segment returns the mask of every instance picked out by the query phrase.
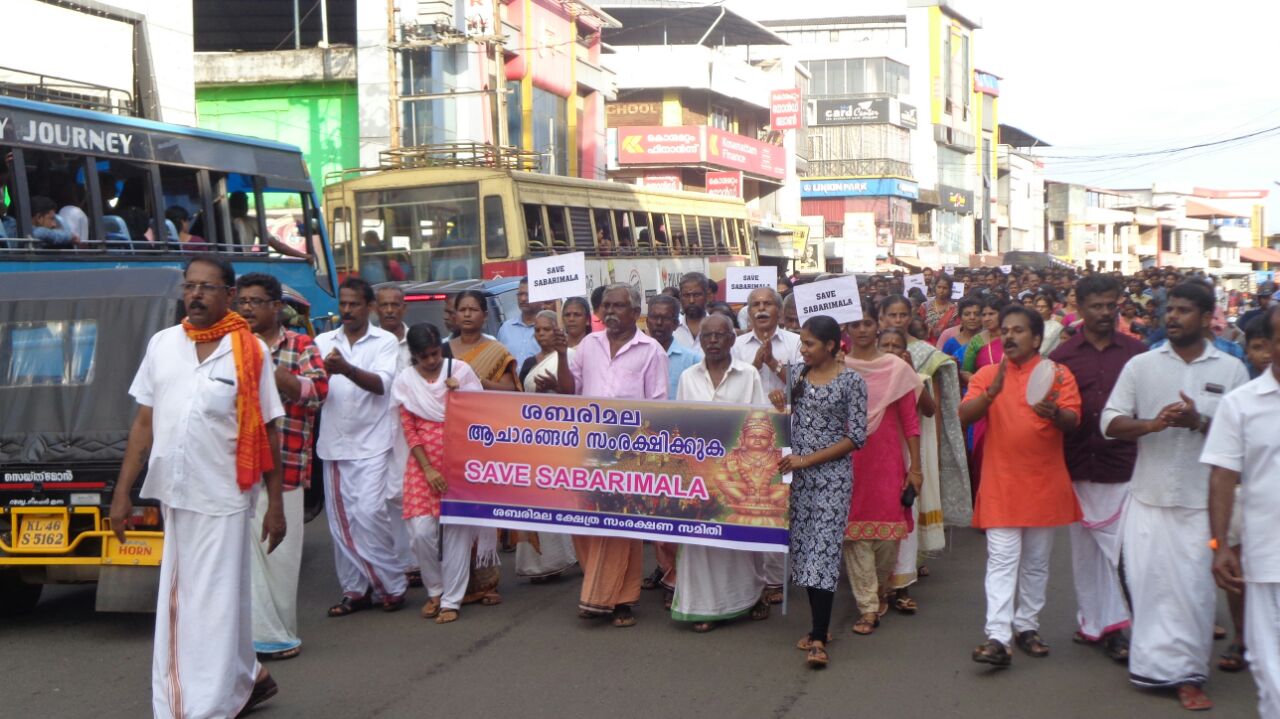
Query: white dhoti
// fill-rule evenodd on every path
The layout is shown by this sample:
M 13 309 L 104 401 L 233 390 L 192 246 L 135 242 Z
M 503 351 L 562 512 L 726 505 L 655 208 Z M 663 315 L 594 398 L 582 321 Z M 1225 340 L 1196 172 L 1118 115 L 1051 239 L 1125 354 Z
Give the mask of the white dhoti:
M 533 578 L 546 578 L 562 573 L 577 563 L 572 540 L 572 535 L 547 532 L 536 532 L 537 546 L 527 541 L 522 541 L 517 544 L 515 556 L 517 576 Z
M 236 716 L 248 700 L 260 668 L 253 649 L 250 574 L 249 510 L 230 515 L 214 516 L 163 506 L 165 535 L 155 629 L 152 674 L 153 714 L 159 719 L 223 719 Z
M 768 589 L 782 589 L 785 582 L 785 570 L 786 554 L 779 552 L 752 552 L 757 573 Z
M 680 621 L 706 622 L 730 619 L 747 613 L 761 597 L 766 585 L 756 568 L 758 553 L 698 545 L 680 544 L 676 560 L 676 588 L 671 612 L 673 619 Z
M 1258 690 L 1259 700 L 1258 708 L 1261 719 L 1280 719 L 1280 583 L 1270 582 L 1246 582 L 1245 627 L 1246 656 Z
M 1122 517 L 1129 490 L 1129 483 L 1100 483 L 1081 481 L 1072 483 L 1083 512 L 1083 520 L 1070 526 L 1074 584 L 1078 607 L 1077 620 L 1080 634 L 1091 641 L 1098 641 L 1105 635 L 1129 626 L 1130 617 L 1119 579 L 1119 567 L 1122 532 Z
M 350 460 L 325 460 L 324 465 L 324 478 L 326 485 L 326 510 L 333 539 L 337 575 L 345 595 L 352 598 L 362 597 L 371 589 L 374 600 L 403 595 L 407 587 L 402 560 L 395 553 L 395 544 L 386 499 L 386 466 L 392 456 L 390 450 L 374 457 Z
M 1011 642 L 1014 634 L 1039 628 L 1039 614 L 1045 603 L 1049 572 L 1049 562 L 1052 549 L 1055 527 L 1031 527 L 1027 528 L 991 528 L 986 531 L 988 554 L 985 582 L 987 605 L 985 633 L 988 639 L 994 639 L 1008 646 Z
M 1131 683 L 1145 687 L 1164 687 L 1192 684 L 1198 685 L 1206 681 L 1212 649 L 1216 594 L 1216 587 L 1211 573 L 1212 551 L 1208 546 L 1210 535 L 1207 509 L 1170 508 L 1148 505 L 1130 497 L 1123 521 L 1123 564 L 1133 610 L 1129 667 Z
M 912 506 L 913 526 L 907 537 L 898 543 L 895 566 L 889 580 L 889 588 L 894 590 L 906 588 L 915 583 L 918 579 L 920 540 L 919 501 Z
M 259 653 L 279 652 L 301 646 L 301 641 L 297 634 L 297 593 L 304 538 L 304 492 L 302 487 L 283 492 L 283 504 L 286 523 L 286 536 L 273 552 L 267 553 L 269 545 L 260 541 L 267 502 L 266 484 L 259 484 L 256 503 L 257 511 L 247 529 L 251 556 L 252 612 L 252 633 L 254 650 Z
M 424 587 L 430 597 L 440 597 L 442 609 L 459 609 L 470 578 L 472 548 L 486 535 L 497 538 L 492 528 L 450 524 L 442 525 L 437 517 L 417 516 L 406 520 L 414 556 L 422 572 Z

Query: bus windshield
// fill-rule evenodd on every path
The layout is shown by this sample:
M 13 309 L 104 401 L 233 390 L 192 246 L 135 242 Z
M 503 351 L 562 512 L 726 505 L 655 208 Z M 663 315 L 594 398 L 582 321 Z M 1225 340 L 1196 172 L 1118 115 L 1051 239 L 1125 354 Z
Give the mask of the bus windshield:
M 359 264 L 361 276 L 374 284 L 391 280 L 445 280 L 474 278 L 480 275 L 479 199 L 477 183 L 461 183 L 356 192 L 359 235 Z

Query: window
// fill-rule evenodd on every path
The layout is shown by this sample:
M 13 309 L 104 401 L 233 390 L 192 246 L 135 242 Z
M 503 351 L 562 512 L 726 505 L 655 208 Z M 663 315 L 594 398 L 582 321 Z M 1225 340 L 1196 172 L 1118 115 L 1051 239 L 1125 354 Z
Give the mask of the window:
M 266 246 L 263 242 L 263 226 L 259 219 L 260 212 L 258 191 L 253 176 L 235 173 L 224 175 L 212 174 L 214 201 L 214 223 L 219 246 L 228 251 L 250 252 L 264 250 Z M 192 234 L 207 237 L 200 222 L 195 224 L 201 231 L 192 230 Z
M 590 210 L 583 207 L 569 207 L 568 210 L 572 240 L 572 245 L 574 250 L 590 251 L 594 246 L 594 236 L 591 223 L 592 219 Z
M 261 249 L 275 256 L 305 257 L 322 254 L 315 249 L 319 243 L 318 232 L 314 231 L 318 214 L 314 210 L 310 195 L 298 191 L 270 188 L 261 188 L 260 195 L 266 227 L 266 234 Z
M 485 256 L 492 259 L 503 258 L 509 256 L 509 245 L 506 232 L 502 197 L 494 195 L 485 196 L 483 202 L 485 247 Z
M 669 215 L 670 223 L 668 230 L 673 253 L 687 253 L 689 250 L 689 245 L 685 231 L 685 217 L 681 215 Z
M 547 206 L 548 227 L 550 231 L 551 244 L 554 248 L 561 249 L 569 246 L 569 233 L 565 206 Z
M 661 213 L 652 213 L 653 238 L 654 248 L 657 253 L 661 254 L 665 252 L 669 253 L 673 250 L 670 240 L 670 234 L 668 228 L 668 216 Z
M 636 247 L 645 250 L 651 250 L 653 245 L 652 223 L 648 212 L 639 211 L 631 213 L 635 224 Z
M 719 129 L 727 131 L 732 131 L 733 120 L 732 115 L 732 111 L 724 107 L 712 105 L 708 119 L 708 124 Z
M 522 205 L 525 223 L 527 241 L 531 250 L 545 251 L 548 245 L 547 234 L 544 223 L 541 205 L 527 203 Z
M 613 255 L 616 243 L 609 210 L 592 210 L 596 236 L 598 243 L 597 250 L 599 255 L 604 256 Z
M 699 243 L 703 251 L 710 250 L 714 250 L 715 246 L 713 235 L 713 219 L 705 217 L 698 217 Z
M 615 210 L 613 214 L 613 224 L 617 234 L 617 251 L 621 253 L 634 254 L 633 249 L 636 243 L 631 213 L 627 211 Z
M 7 215 L 4 219 L 5 234 L 13 237 L 37 235 L 32 246 L 41 249 L 74 249 L 72 234 L 83 244 L 93 242 L 98 229 L 93 224 L 93 204 L 86 171 L 93 172 L 92 160 L 83 156 L 29 149 L 21 151 L 22 162 L 26 170 L 21 179 L 25 181 L 26 197 L 24 201 L 17 185 L 19 178 L 15 172 L 10 178 Z M 28 203 L 37 196 L 52 201 L 54 212 L 52 218 L 53 226 L 43 225 L 44 230 L 36 229 L 34 216 Z M 12 151 L 0 147 L 0 151 L 6 159 Z M 17 161 L 18 153 L 13 153 L 12 163 Z M 53 231 L 45 235 L 45 230 Z
M 360 245 L 358 250 L 360 275 L 373 284 L 394 279 L 417 280 L 466 279 L 480 277 L 479 206 L 476 184 L 450 184 L 422 187 L 393 189 L 356 193 L 357 213 L 359 219 Z
M 19 322 L 0 325 L 0 386 L 7 387 L 83 385 L 92 382 L 97 334 L 96 320 L 75 320 L 44 322 Z
M 182 249 L 203 250 L 204 237 L 191 232 L 190 228 L 197 222 L 204 228 L 206 211 L 201 186 L 200 172 L 186 168 L 164 165 L 160 165 L 162 204 L 165 220 L 164 239 L 172 246 L 178 242 Z

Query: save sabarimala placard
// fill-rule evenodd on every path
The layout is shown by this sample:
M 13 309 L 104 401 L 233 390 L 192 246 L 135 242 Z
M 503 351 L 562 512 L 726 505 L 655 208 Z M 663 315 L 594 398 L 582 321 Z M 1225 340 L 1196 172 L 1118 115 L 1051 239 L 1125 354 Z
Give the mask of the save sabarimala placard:
M 787 552 L 789 487 L 775 469 L 790 440 L 789 416 L 759 407 L 709 403 L 607 400 L 548 394 L 488 392 L 451 392 L 447 409 L 444 476 L 450 481 L 440 513 L 444 522 L 574 534 L 614 536 L 772 552 Z

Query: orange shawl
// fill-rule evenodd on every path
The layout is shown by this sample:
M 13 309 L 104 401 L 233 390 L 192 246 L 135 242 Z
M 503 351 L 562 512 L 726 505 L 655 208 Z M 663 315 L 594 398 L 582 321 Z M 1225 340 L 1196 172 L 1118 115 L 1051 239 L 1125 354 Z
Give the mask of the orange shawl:
M 182 324 L 188 338 L 197 343 L 212 342 L 230 334 L 237 381 L 236 411 L 238 430 L 236 453 L 237 483 L 241 491 L 248 491 L 260 481 L 263 473 L 273 468 L 274 464 L 259 400 L 259 392 L 263 359 L 262 348 L 245 319 L 237 313 L 229 312 L 213 326 L 203 329 L 195 328 L 185 317 Z

